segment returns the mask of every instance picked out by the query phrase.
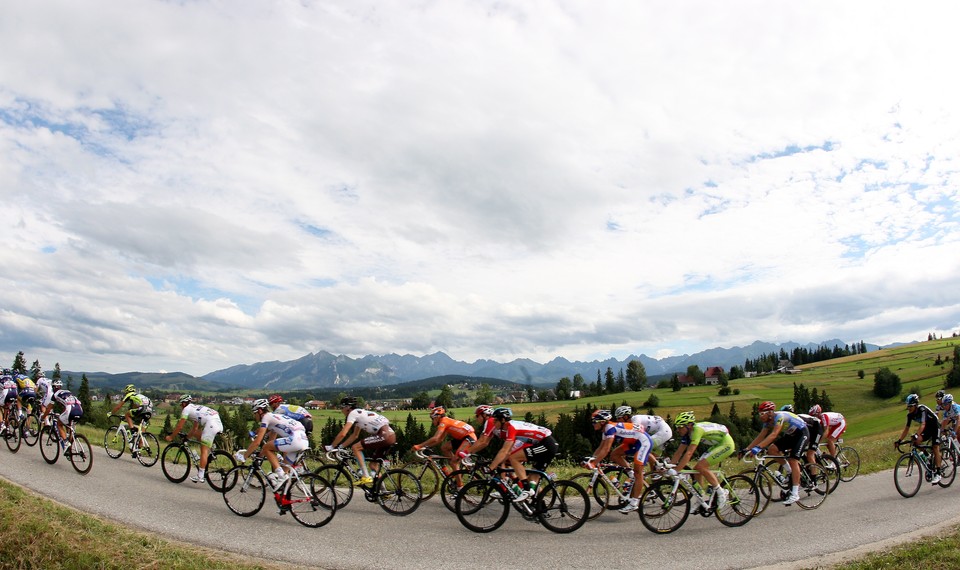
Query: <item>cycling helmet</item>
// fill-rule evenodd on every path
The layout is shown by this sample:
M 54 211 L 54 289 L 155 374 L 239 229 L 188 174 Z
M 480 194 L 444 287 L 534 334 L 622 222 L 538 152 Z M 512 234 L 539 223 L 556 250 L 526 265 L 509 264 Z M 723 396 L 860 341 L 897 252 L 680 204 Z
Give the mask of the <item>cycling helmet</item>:
M 442 406 L 435 406 L 432 410 L 430 414 L 431 418 L 441 417 L 446 415 L 446 409 Z
M 344 407 L 357 408 L 357 397 L 343 397 L 340 402 L 340 407 Z
M 591 420 L 594 423 L 603 423 L 611 421 L 613 416 L 609 410 L 599 409 L 593 412 Z
M 480 416 L 491 416 L 493 413 L 493 408 L 488 405 L 479 405 L 475 410 L 475 415 Z
M 907 407 L 919 405 L 919 396 L 916 394 L 909 394 L 905 400 Z
M 693 411 L 686 411 L 678 414 L 674 422 L 675 427 L 681 427 L 689 425 L 695 423 L 695 416 Z
M 945 395 L 945 391 L 941 389 L 936 392 L 935 397 L 937 400 L 941 400 L 944 396 Z
M 283 403 L 283 399 L 280 395 L 276 394 L 269 396 L 268 401 L 268 403 L 272 405 L 276 404 L 278 405 L 282 403 Z
M 191 403 L 193 399 L 191 395 L 187 394 L 185 394 L 180 397 L 178 401 L 182 404 L 186 404 Z
M 809 409 L 809 415 L 819 417 L 822 413 L 822 409 L 820 405 L 816 404 Z
M 37 372 L 37 378 L 43 378 L 45 377 L 45 373 L 42 370 Z
M 794 413 L 794 408 L 792 404 L 786 404 L 781 407 L 780 411 Z
M 494 409 L 492 415 L 494 419 L 505 421 L 509 421 L 512 417 L 512 410 L 507 407 L 499 407 Z
M 55 379 L 52 383 L 51 385 L 53 389 L 58 390 L 62 388 L 63 384 L 61 380 L 57 379 Z
M 945 394 L 942 399 L 942 404 L 948 406 L 953 404 L 954 399 L 952 395 L 953 394 Z
M 759 413 L 770 412 L 777 410 L 775 404 L 771 401 L 764 401 L 759 405 L 758 409 Z
M 618 407 L 614 413 L 614 417 L 620 418 L 621 417 L 632 415 L 633 409 L 629 406 L 624 405 L 619 407 Z
M 255 411 L 262 410 L 260 411 L 265 411 L 269 410 L 269 403 L 267 399 L 260 398 L 254 401 L 251 408 Z

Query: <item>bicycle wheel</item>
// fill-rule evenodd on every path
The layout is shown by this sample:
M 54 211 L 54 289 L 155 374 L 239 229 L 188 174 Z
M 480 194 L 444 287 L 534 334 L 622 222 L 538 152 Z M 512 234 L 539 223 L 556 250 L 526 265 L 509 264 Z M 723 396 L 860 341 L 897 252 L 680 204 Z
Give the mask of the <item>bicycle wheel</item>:
M 103 442 L 104 448 L 108 456 L 113 459 L 121 457 L 125 450 L 127 443 L 126 439 L 118 426 L 112 426 L 105 431 Z
M 455 504 L 455 512 L 462 525 L 473 532 L 482 533 L 492 532 L 503 525 L 509 513 L 510 503 L 502 498 L 496 484 L 487 479 L 478 479 L 464 485 L 457 497 Z
M 92 449 L 88 439 L 83 434 L 74 434 L 74 441 L 68 446 L 67 451 L 71 464 L 78 473 L 85 475 L 92 469 L 93 461 Z
M 5 426 L 3 437 L 9 450 L 14 453 L 18 451 L 21 445 L 21 431 L 20 424 L 14 419 L 9 425 Z
M 841 481 L 846 482 L 850 482 L 858 475 L 860 468 L 860 458 L 858 453 L 853 447 L 843 447 L 838 450 L 837 459 L 840 463 L 841 467 Z
M 21 435 L 23 442 L 30 447 L 35 446 L 39 438 L 40 430 L 40 422 L 38 416 L 32 413 L 28 414 L 21 427 Z
M 164 450 L 161 457 L 161 467 L 164 474 L 169 481 L 176 483 L 180 483 L 186 479 L 189 474 L 191 466 L 191 456 L 185 444 L 176 443 L 167 446 Z
M 479 475 L 475 475 L 472 470 L 465 469 L 461 469 L 452 472 L 445 478 L 441 484 L 440 494 L 442 502 L 449 511 L 455 513 L 455 504 L 458 493 L 465 485 L 476 478 L 483 478 Z
M 412 513 L 419 507 L 421 500 L 421 488 L 417 477 L 405 469 L 391 469 L 377 479 L 375 486 L 375 494 L 379 505 L 390 514 L 398 516 L 404 516 Z
M 41 454 L 46 463 L 53 464 L 58 460 L 60 452 L 60 447 L 59 438 L 56 432 L 56 427 L 51 425 L 42 427 L 40 438 L 40 448 Z
M 953 484 L 956 477 L 957 463 L 960 458 L 955 450 L 949 448 L 947 452 L 942 454 L 941 463 L 941 479 L 938 483 L 939 486 L 946 488 Z
M 841 467 L 839 461 L 831 455 L 827 454 L 821 454 L 817 459 L 817 464 L 821 466 L 821 468 L 825 469 L 827 474 L 829 483 L 828 488 L 829 493 L 833 493 L 840 483 L 841 471 Z
M 904 454 L 897 460 L 894 473 L 894 480 L 897 491 L 905 498 L 913 497 L 919 490 L 924 479 L 924 475 L 922 467 L 912 454 Z
M 589 519 L 591 504 L 591 499 L 584 489 L 578 484 L 568 480 L 548 481 L 542 481 L 534 505 L 534 510 L 539 521 L 544 527 L 553 532 L 562 534 L 572 532 L 583 526 Z
M 329 464 L 319 467 L 314 473 L 330 483 L 333 492 L 336 496 L 336 501 L 326 503 L 328 506 L 339 509 L 344 507 L 351 501 L 354 492 L 353 479 L 349 473 L 344 468 L 338 464 Z
M 138 461 L 145 467 L 151 467 L 156 464 L 160 456 L 160 445 L 159 440 L 154 434 L 145 432 L 140 435 L 140 440 L 136 455 Z
M 722 488 L 728 492 L 725 506 L 716 509 L 715 516 L 725 526 L 733 527 L 742 526 L 751 520 L 758 512 L 760 501 L 760 494 L 754 481 L 748 477 L 736 475 L 728 478 L 723 482 Z
M 416 470 L 418 479 L 423 493 L 422 501 L 430 500 L 440 489 L 444 476 L 434 463 L 423 463 L 422 469 Z
M 674 532 L 684 524 L 690 514 L 690 498 L 688 492 L 681 484 L 673 494 L 673 480 L 661 480 L 653 483 L 645 490 L 641 497 L 639 514 L 642 523 L 650 531 L 659 534 L 666 534 Z
M 809 510 L 818 508 L 826 498 L 829 493 L 829 487 L 830 481 L 826 470 L 822 468 L 815 463 L 805 463 L 802 467 L 800 484 L 798 492 L 799 496 L 797 503 L 802 509 Z
M 211 450 L 208 455 L 205 477 L 210 488 L 217 492 L 223 492 L 225 478 L 228 472 L 236 466 L 236 462 L 231 454 L 220 450 Z
M 241 465 L 229 471 L 224 479 L 224 491 L 222 495 L 226 504 L 231 511 L 240 516 L 249 517 L 254 515 L 261 510 L 265 502 L 266 490 L 263 480 L 258 472 L 254 471 L 251 466 Z
M 761 468 L 757 469 L 747 470 L 738 473 L 739 476 L 744 476 L 752 480 L 757 488 L 759 493 L 759 499 L 757 511 L 754 515 L 759 515 L 767 508 L 776 487 L 776 483 L 772 481 L 772 478 Z
M 596 483 L 593 483 L 595 474 L 594 472 L 585 472 L 573 476 L 571 480 L 582 487 L 593 499 L 589 515 L 589 519 L 594 519 L 598 517 L 606 510 L 611 491 L 604 481 L 597 476 Z
M 629 502 L 620 496 L 628 497 L 634 481 L 628 474 L 628 470 L 621 467 L 608 468 L 605 472 L 612 487 L 605 483 L 594 487 L 595 498 L 600 499 L 596 495 L 598 492 L 602 497 L 604 493 L 608 493 L 606 500 L 606 509 L 618 509 L 623 507 Z
M 291 501 L 290 510 L 293 517 L 301 524 L 307 527 L 316 528 L 324 526 L 334 517 L 336 510 L 335 497 L 329 482 L 314 473 L 308 473 L 300 476 L 299 480 L 291 482 L 286 498 Z

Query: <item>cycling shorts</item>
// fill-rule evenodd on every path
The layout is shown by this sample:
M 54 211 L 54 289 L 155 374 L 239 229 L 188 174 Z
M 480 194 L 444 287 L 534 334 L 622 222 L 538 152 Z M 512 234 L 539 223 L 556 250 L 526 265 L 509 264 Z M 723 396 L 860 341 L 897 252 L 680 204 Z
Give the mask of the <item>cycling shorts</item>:
M 59 421 L 64 425 L 69 425 L 78 421 L 82 418 L 83 412 L 81 406 L 77 405 L 65 406 L 64 412 L 59 415 Z
M 710 448 L 700 456 L 698 460 L 706 460 L 709 466 L 714 466 L 724 459 L 730 456 L 735 450 L 735 445 L 731 434 L 726 434 L 718 443 Z
M 291 437 L 278 438 L 274 440 L 274 444 L 278 451 L 283 453 L 289 463 L 294 463 L 298 452 L 308 449 L 310 445 L 309 439 L 305 432 L 296 431 Z
M 795 430 L 792 434 L 782 434 L 774 443 L 778 450 L 784 455 L 791 458 L 800 460 L 808 449 L 809 433 L 805 425 L 804 428 Z
M 369 452 L 370 457 L 376 459 L 381 459 L 385 457 L 388 451 L 396 442 L 396 434 L 390 426 L 386 425 L 381 428 L 375 435 L 365 438 L 361 441 L 363 452 Z
M 201 443 L 206 446 L 212 448 L 216 435 L 223 431 L 222 423 L 218 415 L 216 416 L 208 416 L 202 424 L 202 431 L 200 439 Z
M 826 430 L 826 436 L 830 439 L 836 440 L 845 432 L 846 428 L 846 423 L 845 418 L 835 425 L 829 426 Z
M 634 463 L 645 464 L 648 457 L 653 448 L 653 439 L 648 433 L 641 433 L 638 439 L 625 440 L 620 446 L 625 456 L 634 456 Z
M 544 471 L 556 456 L 559 451 L 559 446 L 556 440 L 551 436 L 547 436 L 541 440 L 528 446 L 521 448 L 527 460 L 529 460 L 534 469 Z M 516 448 L 512 453 L 517 452 Z

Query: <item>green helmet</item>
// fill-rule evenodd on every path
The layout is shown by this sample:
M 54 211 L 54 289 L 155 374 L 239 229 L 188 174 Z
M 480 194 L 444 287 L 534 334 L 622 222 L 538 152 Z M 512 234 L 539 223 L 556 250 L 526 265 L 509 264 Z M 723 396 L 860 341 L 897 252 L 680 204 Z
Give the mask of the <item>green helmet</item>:
M 695 416 L 693 411 L 686 411 L 678 414 L 674 422 L 675 427 L 680 427 L 692 424 L 695 422 Z
M 128 394 L 136 392 L 136 388 L 134 384 L 129 384 L 125 387 L 124 392 L 126 394 Z

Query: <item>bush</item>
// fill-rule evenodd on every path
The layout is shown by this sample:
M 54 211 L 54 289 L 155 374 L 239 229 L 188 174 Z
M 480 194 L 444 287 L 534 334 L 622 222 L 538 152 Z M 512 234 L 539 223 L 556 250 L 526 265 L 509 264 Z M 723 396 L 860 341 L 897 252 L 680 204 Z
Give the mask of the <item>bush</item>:
M 885 399 L 899 395 L 902 389 L 902 384 L 899 376 L 887 367 L 883 367 L 876 372 L 874 376 L 874 393 L 877 397 Z
M 651 394 L 647 400 L 643 403 L 643 407 L 651 408 L 655 408 L 659 406 L 660 400 L 659 402 L 659 397 L 655 394 Z

